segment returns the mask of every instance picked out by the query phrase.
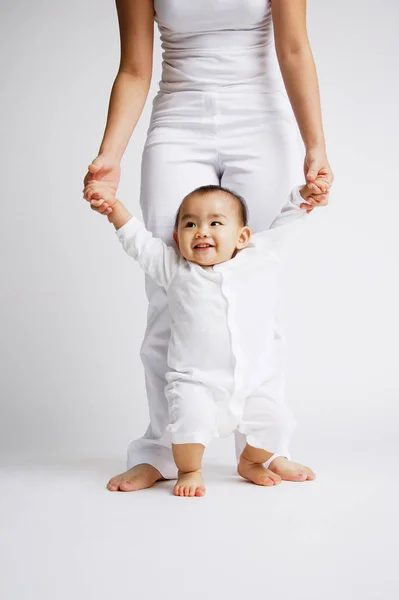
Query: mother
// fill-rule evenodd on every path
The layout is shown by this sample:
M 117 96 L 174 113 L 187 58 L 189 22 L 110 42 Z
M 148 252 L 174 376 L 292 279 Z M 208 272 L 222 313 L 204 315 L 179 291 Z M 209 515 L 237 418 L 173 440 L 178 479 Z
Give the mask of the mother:
M 306 150 L 304 173 L 308 183 L 321 176 L 326 182 L 323 191 L 327 191 L 333 178 L 326 154 L 321 114 L 317 77 L 306 29 L 306 0 L 203 0 L 196 2 L 181 0 L 116 0 L 121 40 L 121 61 L 111 94 L 107 124 L 98 156 L 94 159 L 85 178 L 84 198 L 90 201 L 89 182 L 93 179 L 105 182 L 116 192 L 120 176 L 120 161 L 141 113 L 148 94 L 152 73 L 154 19 L 158 25 L 163 49 L 162 78 L 155 98 L 142 160 L 142 173 L 140 202 L 146 227 L 156 235 L 171 245 L 174 214 L 181 200 L 188 192 L 199 186 L 212 183 L 232 189 L 246 199 L 249 206 L 251 228 L 254 232 L 268 228 L 293 185 L 301 182 L 301 151 L 297 131 L 297 123 Z M 168 408 L 164 393 L 167 349 L 169 338 L 169 317 L 164 289 L 157 287 L 147 276 L 146 289 L 149 302 L 147 329 L 141 350 L 151 422 L 143 438 L 133 441 L 128 447 L 128 471 L 111 479 L 107 487 L 111 490 L 131 491 L 151 486 L 159 479 L 177 477 L 169 437 L 164 431 L 168 422 Z M 276 458 L 268 468 L 283 479 L 300 481 L 313 478 L 312 470 L 283 458 Z M 276 382 L 279 401 L 284 403 L 283 340 L 280 330 L 275 331 L 276 351 L 280 357 Z M 243 436 L 235 432 L 237 458 L 244 445 Z M 278 448 L 270 448 L 270 456 L 275 452 L 288 455 L 285 440 Z M 327 203 L 327 196 L 320 201 L 312 200 L 312 208 Z

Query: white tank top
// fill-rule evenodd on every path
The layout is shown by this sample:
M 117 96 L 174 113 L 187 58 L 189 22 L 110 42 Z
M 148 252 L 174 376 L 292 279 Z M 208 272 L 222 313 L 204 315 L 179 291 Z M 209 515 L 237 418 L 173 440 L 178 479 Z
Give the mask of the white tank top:
M 159 86 L 161 91 L 168 92 L 192 90 L 208 91 L 264 92 L 285 91 L 278 64 L 275 50 L 270 0 L 154 0 L 155 14 L 154 18 L 159 28 L 163 52 L 162 77 Z

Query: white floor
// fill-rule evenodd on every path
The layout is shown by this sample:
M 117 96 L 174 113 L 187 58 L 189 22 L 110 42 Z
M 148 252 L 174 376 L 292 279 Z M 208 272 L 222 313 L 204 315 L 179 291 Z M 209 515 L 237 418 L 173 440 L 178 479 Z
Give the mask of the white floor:
M 209 452 L 204 468 L 208 490 L 205 498 L 176 498 L 171 494 L 173 481 L 158 484 L 151 489 L 133 493 L 111 493 L 104 487 L 108 478 L 125 467 L 122 459 L 41 460 L 2 459 L 1 490 L 1 570 L 0 597 L 5 600 L 45 600 L 130 598 L 179 600 L 185 598 L 247 598 L 341 600 L 395 599 L 399 597 L 397 448 L 380 446 L 378 453 L 347 443 L 334 448 L 327 443 L 309 462 L 317 473 L 317 481 L 306 483 L 284 483 L 274 488 L 263 488 L 245 482 L 236 476 L 233 461 L 218 460 Z M 303 451 L 302 458 L 308 459 L 310 454 Z

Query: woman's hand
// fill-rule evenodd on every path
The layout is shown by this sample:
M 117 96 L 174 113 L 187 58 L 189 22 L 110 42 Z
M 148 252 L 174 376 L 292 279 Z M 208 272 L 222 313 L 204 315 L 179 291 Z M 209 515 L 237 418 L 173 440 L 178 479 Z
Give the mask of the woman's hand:
M 334 177 L 324 149 L 315 147 L 316 148 L 307 148 L 304 164 L 304 173 L 307 185 L 317 194 L 324 193 L 322 194 L 327 194 L 333 182 Z
M 84 179 L 83 199 L 90 201 L 91 197 L 89 190 L 89 184 L 94 181 L 104 183 L 115 196 L 119 184 L 121 171 L 120 170 L 120 164 L 118 160 L 103 154 L 99 154 L 88 167 L 88 171 Z

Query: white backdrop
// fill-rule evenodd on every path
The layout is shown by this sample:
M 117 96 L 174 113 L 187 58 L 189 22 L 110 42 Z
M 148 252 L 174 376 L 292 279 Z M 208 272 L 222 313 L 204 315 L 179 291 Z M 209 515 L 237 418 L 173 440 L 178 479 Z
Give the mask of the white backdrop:
M 88 163 L 96 156 L 104 126 L 110 91 L 119 61 L 119 40 L 114 3 L 103 0 L 18 2 L 3 0 L 1 11 L 1 160 L 2 182 L 1 241 L 1 451 L 8 456 L 95 456 L 124 458 L 127 442 L 143 433 L 149 420 L 139 351 L 147 314 L 143 275 L 138 266 L 124 254 L 107 219 L 92 212 L 80 193 Z M 328 154 L 336 177 L 329 207 L 312 212 L 306 243 L 288 268 L 286 306 L 287 340 L 287 399 L 300 423 L 292 445 L 298 459 L 313 461 L 320 448 L 360 448 L 368 452 L 383 442 L 393 443 L 397 428 L 399 384 L 397 379 L 398 347 L 398 233 L 399 214 L 397 186 L 398 141 L 398 8 L 395 1 L 314 1 L 309 3 L 308 28 L 319 75 Z M 134 214 L 139 214 L 140 161 L 153 98 L 160 78 L 161 52 L 156 33 L 153 80 L 148 100 L 122 163 L 122 179 L 118 194 Z M 233 458 L 231 442 L 227 442 L 226 454 Z

